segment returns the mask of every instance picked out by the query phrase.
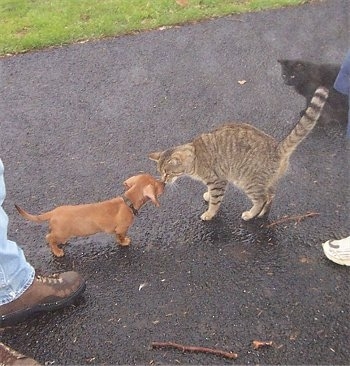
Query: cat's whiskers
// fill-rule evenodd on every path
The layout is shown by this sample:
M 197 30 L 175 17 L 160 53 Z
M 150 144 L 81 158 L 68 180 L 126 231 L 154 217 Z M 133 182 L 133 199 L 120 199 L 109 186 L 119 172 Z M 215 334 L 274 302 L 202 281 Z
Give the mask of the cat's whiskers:
M 173 191 L 179 191 L 179 187 L 180 188 L 176 181 L 176 179 L 171 181 L 167 183 L 166 184 L 166 185 L 171 187 L 170 189 Z

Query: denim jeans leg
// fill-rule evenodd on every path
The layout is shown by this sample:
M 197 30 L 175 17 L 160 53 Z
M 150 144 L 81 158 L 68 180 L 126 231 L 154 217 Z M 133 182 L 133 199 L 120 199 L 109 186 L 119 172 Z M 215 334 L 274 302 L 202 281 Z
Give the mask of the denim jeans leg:
M 0 306 L 16 299 L 31 285 L 34 279 L 35 271 L 33 267 L 26 261 L 23 251 L 15 242 L 8 240 L 7 236 L 8 218 L 2 207 L 2 204 L 5 198 L 6 192 L 4 180 L 4 167 L 0 158 Z
M 336 90 L 341 93 L 348 96 L 349 100 L 348 122 L 347 125 L 347 133 L 346 135 L 348 139 L 350 136 L 350 49 L 349 49 L 344 59 L 339 72 L 335 81 L 334 86 L 335 90 Z
M 346 138 L 350 138 L 350 93 L 349 96 L 349 104 L 348 117 L 347 132 L 346 136 L 348 137 Z

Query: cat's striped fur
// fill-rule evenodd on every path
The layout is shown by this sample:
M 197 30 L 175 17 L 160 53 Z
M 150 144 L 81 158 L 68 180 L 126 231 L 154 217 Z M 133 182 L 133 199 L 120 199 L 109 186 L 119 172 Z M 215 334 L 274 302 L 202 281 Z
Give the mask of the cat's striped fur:
M 305 113 L 289 134 L 280 143 L 270 136 L 249 124 L 237 123 L 222 126 L 211 132 L 202 134 L 190 143 L 179 146 L 160 152 L 154 152 L 149 155 L 150 159 L 157 161 L 157 167 L 165 182 L 170 182 L 183 175 L 187 175 L 194 179 L 198 179 L 206 184 L 208 189 L 203 196 L 209 204 L 208 210 L 201 215 L 202 220 L 210 220 L 215 216 L 223 199 L 227 185 L 229 181 L 244 191 L 253 204 L 250 210 L 243 212 L 242 217 L 246 221 L 257 216 L 261 217 L 269 211 L 278 181 L 284 174 L 288 166 L 290 156 L 302 140 L 308 135 L 315 125 L 321 113 L 328 96 L 328 89 L 320 86 L 316 91 Z

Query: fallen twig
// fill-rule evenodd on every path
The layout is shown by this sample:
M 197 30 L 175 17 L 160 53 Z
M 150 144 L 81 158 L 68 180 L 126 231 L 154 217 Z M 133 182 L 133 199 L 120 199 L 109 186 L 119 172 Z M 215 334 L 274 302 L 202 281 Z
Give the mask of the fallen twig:
M 239 356 L 236 353 L 224 351 L 224 350 L 208 348 L 204 347 L 192 346 L 187 346 L 172 342 L 152 342 L 151 345 L 153 349 L 156 348 L 171 348 L 178 349 L 184 352 L 191 352 L 206 353 L 215 355 L 230 359 L 235 359 Z
M 306 213 L 301 215 L 287 216 L 282 217 L 282 218 L 271 223 L 266 226 L 268 228 L 285 222 L 292 221 L 296 221 L 296 223 L 300 223 L 303 219 L 310 217 L 313 217 L 319 215 L 319 213 L 313 212 L 308 212 Z

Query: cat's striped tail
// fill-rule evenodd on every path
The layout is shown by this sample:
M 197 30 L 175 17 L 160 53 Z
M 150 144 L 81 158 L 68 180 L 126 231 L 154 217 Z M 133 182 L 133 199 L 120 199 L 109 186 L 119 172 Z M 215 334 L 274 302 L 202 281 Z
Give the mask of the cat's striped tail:
M 311 131 L 314 127 L 322 112 L 324 106 L 327 100 L 329 91 L 326 87 L 320 86 L 316 90 L 304 114 L 299 121 L 285 139 L 281 141 L 278 147 L 282 156 L 290 156 L 299 144 Z

